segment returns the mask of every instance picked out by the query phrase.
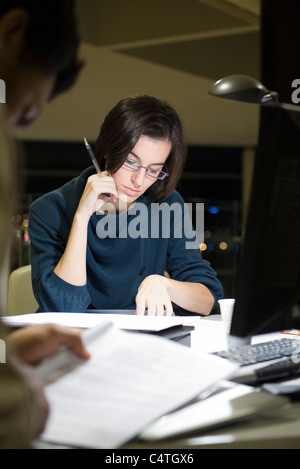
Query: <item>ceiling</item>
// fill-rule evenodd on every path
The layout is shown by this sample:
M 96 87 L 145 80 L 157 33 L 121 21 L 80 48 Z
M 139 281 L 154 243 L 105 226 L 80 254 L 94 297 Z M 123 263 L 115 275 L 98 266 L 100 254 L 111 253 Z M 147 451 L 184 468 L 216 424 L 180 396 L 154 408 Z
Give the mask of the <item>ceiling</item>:
M 86 64 L 75 87 L 46 106 L 40 119 L 27 129 L 17 132 L 21 139 L 80 141 L 85 137 L 93 143 L 97 137 L 101 123 L 107 113 L 118 100 L 126 96 L 146 93 L 162 97 L 175 107 L 182 119 L 187 140 L 190 145 L 242 145 L 251 146 L 256 143 L 258 127 L 258 107 L 250 104 L 235 103 L 210 96 L 207 91 L 217 79 L 230 74 L 245 74 L 259 78 L 259 45 L 260 29 L 259 0 L 150 0 L 77 0 L 77 5 L 82 42 L 80 54 Z

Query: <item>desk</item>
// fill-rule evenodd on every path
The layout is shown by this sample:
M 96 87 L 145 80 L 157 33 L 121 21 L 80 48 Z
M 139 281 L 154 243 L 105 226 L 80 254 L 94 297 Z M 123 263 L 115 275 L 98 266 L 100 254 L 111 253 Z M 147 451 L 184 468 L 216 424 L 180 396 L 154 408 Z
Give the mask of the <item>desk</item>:
M 123 448 L 130 449 L 173 449 L 178 448 L 190 450 L 205 449 L 300 449 L 300 402 L 298 403 L 292 403 L 286 407 L 274 410 L 257 417 L 250 418 L 245 421 L 228 425 L 227 426 L 190 437 L 156 443 L 147 444 L 136 440 L 129 443 Z M 220 315 L 202 318 L 203 319 L 195 323 L 195 330 L 192 332 L 191 343 L 193 350 L 206 351 L 212 352 L 226 348 L 226 337 L 223 326 L 220 320 Z M 261 342 L 265 340 L 271 340 L 278 337 L 279 333 L 258 336 L 253 339 L 253 342 Z
M 255 417 L 217 429 L 211 430 L 188 437 L 149 443 L 136 439 L 131 441 L 122 448 L 127 450 L 130 455 L 130 450 L 153 449 L 161 450 L 166 449 L 172 450 L 183 449 L 190 452 L 202 449 L 300 449 L 300 403 L 291 403 L 284 407 L 281 407 Z M 191 347 L 196 353 L 205 351 L 212 352 L 226 348 L 226 336 L 219 315 L 202 318 L 196 317 L 193 323 L 195 327 L 191 337 Z M 279 334 L 268 334 L 255 337 L 253 342 L 258 342 L 278 338 Z M 41 443 L 37 443 L 36 448 L 59 448 L 58 446 Z

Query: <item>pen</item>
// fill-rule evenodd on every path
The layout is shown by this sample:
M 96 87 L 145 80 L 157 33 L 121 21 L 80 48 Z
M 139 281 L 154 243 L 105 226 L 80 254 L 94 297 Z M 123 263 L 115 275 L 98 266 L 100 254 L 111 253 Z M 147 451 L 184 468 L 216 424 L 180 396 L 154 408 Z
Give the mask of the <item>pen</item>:
M 90 145 L 85 137 L 84 138 L 84 142 L 87 150 L 89 154 L 93 164 L 97 173 L 101 173 L 101 171 L 97 161 L 93 152 Z
M 98 174 L 101 174 L 101 171 L 99 165 L 97 161 L 90 145 L 85 137 L 84 138 L 84 142 L 87 150 L 89 154 L 95 169 Z M 108 197 L 110 197 L 110 194 L 108 193 L 104 194 Z

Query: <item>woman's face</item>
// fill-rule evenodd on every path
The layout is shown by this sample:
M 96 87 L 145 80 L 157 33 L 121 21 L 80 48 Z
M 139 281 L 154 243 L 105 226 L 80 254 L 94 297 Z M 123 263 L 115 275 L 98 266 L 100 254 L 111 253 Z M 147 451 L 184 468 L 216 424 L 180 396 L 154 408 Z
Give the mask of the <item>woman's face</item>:
M 153 184 L 156 182 L 156 179 L 146 174 L 146 168 L 141 168 L 137 171 L 133 171 L 124 165 L 112 175 L 114 179 L 117 191 L 121 200 L 127 199 L 127 206 L 131 205 L 134 202 Z M 136 161 L 145 167 L 154 169 L 163 170 L 165 162 L 170 153 L 173 144 L 168 140 L 154 140 L 147 136 L 143 135 L 139 139 L 129 155 L 130 160 Z

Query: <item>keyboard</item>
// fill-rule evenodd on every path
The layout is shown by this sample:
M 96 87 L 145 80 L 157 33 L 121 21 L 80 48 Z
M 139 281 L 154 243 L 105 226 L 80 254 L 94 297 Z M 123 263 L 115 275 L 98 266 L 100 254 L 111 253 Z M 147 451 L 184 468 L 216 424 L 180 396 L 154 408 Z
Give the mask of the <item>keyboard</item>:
M 227 350 L 219 351 L 212 353 L 215 355 L 229 360 L 242 366 L 246 366 L 286 357 L 296 356 L 300 358 L 300 339 L 293 339 L 283 338 L 281 339 L 276 339 L 271 341 L 234 348 Z

